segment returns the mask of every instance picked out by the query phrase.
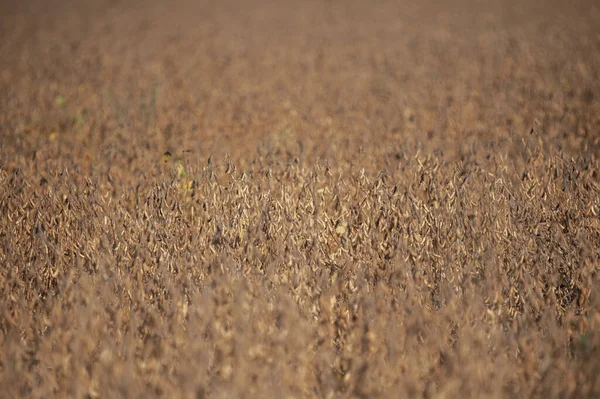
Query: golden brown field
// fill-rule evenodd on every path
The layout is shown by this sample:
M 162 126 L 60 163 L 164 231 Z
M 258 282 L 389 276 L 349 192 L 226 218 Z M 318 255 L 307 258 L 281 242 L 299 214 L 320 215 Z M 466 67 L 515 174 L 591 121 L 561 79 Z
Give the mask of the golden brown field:
M 449 398 L 600 397 L 600 32 L 600 7 L 595 1 L 580 2 L 362 1 L 46 1 L 2 2 L 0 14 L 0 396 L 8 398 Z

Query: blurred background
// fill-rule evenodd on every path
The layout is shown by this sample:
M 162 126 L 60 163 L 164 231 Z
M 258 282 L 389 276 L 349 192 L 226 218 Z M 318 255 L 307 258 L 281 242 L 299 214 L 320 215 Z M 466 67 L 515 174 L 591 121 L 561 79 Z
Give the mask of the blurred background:
M 165 151 L 205 160 L 211 154 L 219 160 L 227 153 L 243 166 L 268 153 L 285 154 L 285 159 L 313 162 L 318 157 L 340 165 L 365 161 L 364 166 L 393 169 L 403 151 L 444 152 L 446 157 L 462 157 L 481 144 L 495 148 L 512 134 L 528 134 L 532 128 L 564 150 L 598 152 L 600 44 L 600 8 L 596 2 L 478 1 L 294 1 L 90 1 L 6 1 L 1 4 L 0 113 L 2 151 L 16 152 L 25 156 L 48 147 L 58 159 L 65 155 L 76 157 L 81 167 L 88 169 L 99 160 L 131 171 L 160 158 Z

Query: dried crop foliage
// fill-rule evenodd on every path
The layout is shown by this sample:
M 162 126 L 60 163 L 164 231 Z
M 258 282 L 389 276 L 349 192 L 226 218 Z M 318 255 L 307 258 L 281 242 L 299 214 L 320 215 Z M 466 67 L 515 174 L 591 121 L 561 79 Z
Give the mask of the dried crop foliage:
M 402 7 L 384 1 L 367 8 L 359 2 L 288 4 L 222 2 L 218 5 L 149 3 L 143 11 L 133 3 L 107 5 L 97 1 L 82 5 L 57 3 L 57 12 L 6 6 L 0 88 L 6 95 L 0 102 L 0 387 L 5 397 L 357 397 L 591 397 L 600 395 L 600 298 L 598 294 L 600 255 L 599 69 L 598 7 L 580 4 L 564 11 L 558 3 L 543 10 L 523 5 L 506 8 L 456 2 L 462 13 L 444 3 Z

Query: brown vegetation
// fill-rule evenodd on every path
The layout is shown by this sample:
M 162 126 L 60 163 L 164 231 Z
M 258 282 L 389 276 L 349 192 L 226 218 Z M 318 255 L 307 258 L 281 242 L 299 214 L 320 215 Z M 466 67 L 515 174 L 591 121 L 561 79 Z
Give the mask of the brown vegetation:
M 419 6 L 379 0 L 369 7 L 360 2 L 183 2 L 64 2 L 2 4 L 0 84 L 0 389 L 4 397 L 476 397 L 585 397 L 600 396 L 600 297 L 598 293 L 600 254 L 600 49 L 599 8 L 593 4 L 546 4 L 543 9 L 521 4 L 431 3 Z

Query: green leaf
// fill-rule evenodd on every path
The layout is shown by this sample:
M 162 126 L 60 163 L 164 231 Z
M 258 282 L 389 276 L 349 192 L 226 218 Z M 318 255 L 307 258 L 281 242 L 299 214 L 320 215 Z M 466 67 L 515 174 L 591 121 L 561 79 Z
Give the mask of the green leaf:
M 56 106 L 61 108 L 64 109 L 67 107 L 66 103 L 63 97 L 60 94 L 55 97 L 55 102 Z

